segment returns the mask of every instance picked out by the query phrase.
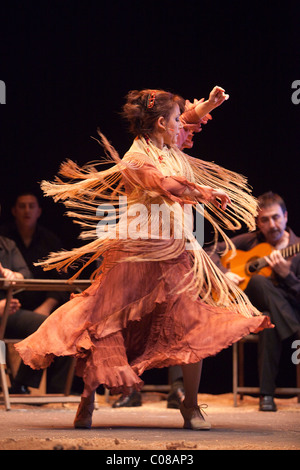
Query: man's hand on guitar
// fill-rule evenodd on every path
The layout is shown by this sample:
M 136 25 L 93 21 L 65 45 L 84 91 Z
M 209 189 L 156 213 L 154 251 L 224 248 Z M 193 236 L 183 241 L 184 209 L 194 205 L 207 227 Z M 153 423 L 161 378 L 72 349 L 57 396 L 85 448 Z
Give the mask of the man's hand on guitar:
M 281 277 L 286 277 L 290 272 L 291 261 L 289 260 L 285 260 L 282 256 L 279 250 L 274 250 L 270 255 L 265 257 L 265 259 L 271 268 Z
M 237 285 L 238 285 L 246 279 L 242 277 L 237 274 L 230 271 L 227 271 L 225 274 L 229 279 Z

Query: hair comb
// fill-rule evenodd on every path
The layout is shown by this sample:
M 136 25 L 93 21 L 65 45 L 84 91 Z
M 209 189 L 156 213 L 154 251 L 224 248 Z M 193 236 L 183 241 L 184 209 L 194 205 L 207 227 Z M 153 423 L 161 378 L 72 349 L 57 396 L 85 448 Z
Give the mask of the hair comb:
M 156 95 L 156 91 L 152 92 L 148 95 L 147 100 L 147 107 L 148 109 L 152 109 L 155 103 Z

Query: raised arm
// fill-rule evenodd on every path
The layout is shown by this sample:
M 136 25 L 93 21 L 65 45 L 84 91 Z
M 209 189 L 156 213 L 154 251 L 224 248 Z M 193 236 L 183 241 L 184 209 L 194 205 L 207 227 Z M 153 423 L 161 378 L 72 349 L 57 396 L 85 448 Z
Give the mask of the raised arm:
M 213 110 L 221 105 L 225 101 L 229 99 L 229 95 L 225 94 L 225 90 L 221 87 L 215 86 L 210 93 L 209 98 L 206 100 L 194 101 L 194 105 L 189 109 L 183 113 L 182 118 L 185 122 L 190 124 L 199 122 L 203 118 Z
M 186 100 L 185 110 L 180 117 L 182 128 L 177 142 L 180 149 L 187 148 L 192 148 L 193 144 L 193 139 L 194 133 L 199 133 L 202 129 L 202 124 L 207 124 L 208 121 L 212 119 L 210 112 L 217 107 L 221 105 L 224 101 L 228 99 L 230 95 L 225 94 L 225 90 L 221 87 L 215 86 L 211 92 L 208 100 L 200 99 L 201 100 L 194 99 L 193 104 L 188 100 Z

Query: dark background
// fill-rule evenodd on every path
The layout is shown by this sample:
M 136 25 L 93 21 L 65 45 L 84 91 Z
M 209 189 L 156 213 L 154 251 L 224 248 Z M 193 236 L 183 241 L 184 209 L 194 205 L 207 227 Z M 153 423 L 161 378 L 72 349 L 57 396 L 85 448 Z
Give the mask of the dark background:
M 14 195 L 21 190 L 31 188 L 37 189 L 41 180 L 52 179 L 64 159 L 71 158 L 82 164 L 101 157 L 101 147 L 89 136 L 95 136 L 98 125 L 121 155 L 128 149 L 131 139 L 119 114 L 126 94 L 130 89 L 161 88 L 175 92 L 189 99 L 207 97 L 214 85 L 223 86 L 231 99 L 213 112 L 213 119 L 196 138 L 191 154 L 217 163 L 247 176 L 256 196 L 268 190 L 280 193 L 286 201 L 289 212 L 289 223 L 296 233 L 300 234 L 299 207 L 299 106 L 292 103 L 292 82 L 300 79 L 299 16 L 299 1 L 185 1 L 169 0 L 153 1 L 29 0 L 25 1 L 5 0 L 1 4 L 0 79 L 6 83 L 6 104 L 0 107 L 0 146 L 1 162 L 0 201 L 2 208 L 1 223 L 8 219 Z M 231 349 L 205 361 L 201 390 L 216 393 L 231 390 Z M 64 215 L 64 207 L 44 198 L 42 223 L 59 234 L 67 249 L 77 244 L 78 229 Z M 154 371 L 151 376 L 147 382 L 156 380 Z M 287 375 L 293 380 L 294 370 Z

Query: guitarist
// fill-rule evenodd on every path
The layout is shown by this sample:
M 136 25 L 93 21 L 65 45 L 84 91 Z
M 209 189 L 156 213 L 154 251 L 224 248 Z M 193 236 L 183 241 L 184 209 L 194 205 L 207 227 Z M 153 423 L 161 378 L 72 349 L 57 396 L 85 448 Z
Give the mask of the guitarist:
M 259 334 L 259 342 L 258 353 L 260 384 L 260 397 L 259 410 L 264 411 L 276 411 L 277 407 L 274 401 L 274 396 L 283 340 L 292 337 L 300 338 L 300 253 L 286 259 L 282 256 L 279 250 L 300 242 L 300 238 L 287 226 L 288 215 L 285 203 L 280 196 L 270 191 L 258 197 L 259 209 L 257 220 L 257 231 L 236 236 L 231 239 L 238 250 L 248 251 L 263 242 L 270 244 L 274 250 L 266 259 L 272 270 L 272 274 L 269 278 L 256 273 L 250 280 L 245 291 L 254 306 L 263 312 L 267 312 L 276 328 L 266 329 Z M 225 247 L 224 243 L 219 243 L 215 252 L 209 255 L 222 271 L 234 282 L 238 285 L 242 282 L 243 278 L 222 266 L 220 257 Z

